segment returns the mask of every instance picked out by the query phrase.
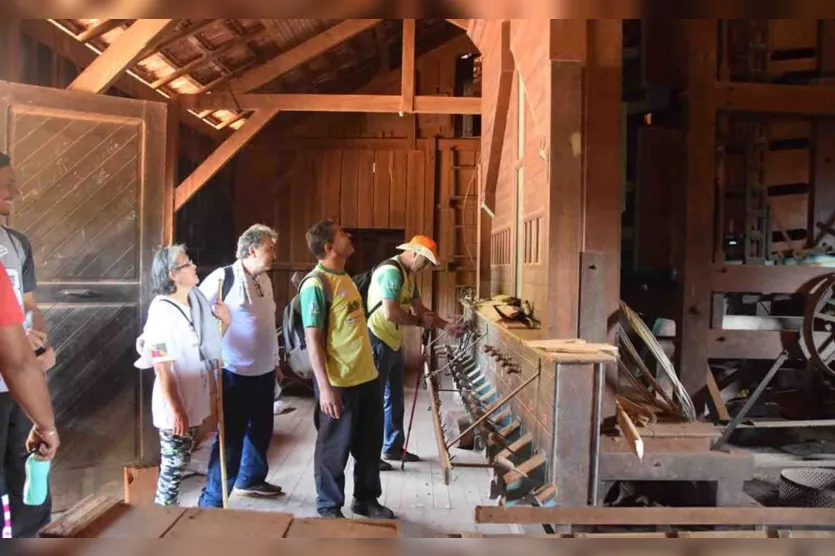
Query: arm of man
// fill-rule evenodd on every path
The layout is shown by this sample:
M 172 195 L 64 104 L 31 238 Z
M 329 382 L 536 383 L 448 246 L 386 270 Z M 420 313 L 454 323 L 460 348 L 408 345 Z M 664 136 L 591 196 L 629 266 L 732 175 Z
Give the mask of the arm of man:
M 20 240 L 23 250 L 22 282 L 24 311 L 33 315 L 33 330 L 43 335 L 43 339 L 44 345 L 47 341 L 46 339 L 47 331 L 46 322 L 38 308 L 35 296 L 35 292 L 37 285 L 37 279 L 33 252 L 31 244 L 26 236 L 18 232 L 12 231 L 16 239 Z
M 321 286 L 312 279 L 303 285 L 300 295 L 300 302 L 306 343 L 319 392 L 319 399 L 320 409 L 331 418 L 340 419 L 342 412 L 341 398 L 331 385 L 328 377 L 326 364 L 327 358 L 324 340 L 326 331 L 324 329 L 325 317 L 327 306 L 324 292 Z
M 386 319 L 391 322 L 400 326 L 421 326 L 421 320 L 418 316 L 404 310 L 399 303 L 400 294 L 403 284 L 402 278 L 400 272 L 394 267 L 388 267 L 379 272 L 377 278 L 377 285 L 380 289 L 382 294 L 382 305 L 381 309 Z
M 37 444 L 41 443 L 40 456 L 45 459 L 52 460 L 60 444 L 50 398 L 44 377 L 38 366 L 22 326 L 23 318 L 4 268 L 0 264 L 0 373 L 7 385 L 12 396 L 24 412 L 35 425 L 27 441 L 27 449 L 34 449 Z

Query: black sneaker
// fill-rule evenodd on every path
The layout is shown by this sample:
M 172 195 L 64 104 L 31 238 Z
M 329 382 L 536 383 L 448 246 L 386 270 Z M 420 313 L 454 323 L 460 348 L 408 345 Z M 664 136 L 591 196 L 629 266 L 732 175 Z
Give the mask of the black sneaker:
M 341 510 L 337 508 L 330 508 L 328 509 L 320 510 L 316 511 L 321 518 L 336 519 L 345 519 L 345 517 Z
M 384 453 L 383 456 L 384 459 L 390 461 L 404 461 L 404 455 L 402 451 L 396 451 L 398 452 Z M 411 463 L 420 462 L 421 460 L 417 455 L 407 452 L 406 451 L 405 458 L 405 463 Z
M 390 519 L 395 519 L 394 513 L 389 509 L 383 506 L 376 500 L 365 502 L 359 502 L 354 500 L 352 507 L 352 513 L 371 519 L 379 519 L 383 520 Z
M 383 460 L 380 460 L 379 464 L 379 468 L 380 472 L 384 472 L 391 471 L 393 470 L 393 466 L 387 462 Z
M 236 486 L 235 492 L 242 496 L 248 497 L 269 498 L 280 496 L 283 492 L 281 487 L 262 482 L 263 483 L 256 484 L 246 488 L 237 488 Z

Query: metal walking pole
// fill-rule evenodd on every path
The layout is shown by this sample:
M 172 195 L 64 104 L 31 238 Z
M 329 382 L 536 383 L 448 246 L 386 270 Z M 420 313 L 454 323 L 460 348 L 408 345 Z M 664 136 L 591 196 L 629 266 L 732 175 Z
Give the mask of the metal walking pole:
M 412 406 L 409 424 L 406 435 L 401 462 L 401 471 L 405 470 L 406 456 L 413 426 L 418 396 L 423 376 L 421 370 L 417 374 L 417 382 L 415 386 Z M 427 340 L 431 330 L 423 330 L 422 339 L 422 346 L 421 351 L 423 357 L 426 357 L 428 350 Z

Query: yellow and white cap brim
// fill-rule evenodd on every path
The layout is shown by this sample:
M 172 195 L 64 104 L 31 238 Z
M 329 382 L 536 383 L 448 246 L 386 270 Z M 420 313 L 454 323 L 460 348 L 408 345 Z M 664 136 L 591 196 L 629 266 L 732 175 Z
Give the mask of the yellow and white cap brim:
M 422 245 L 411 243 L 406 243 L 397 247 L 398 250 L 409 251 L 425 257 L 428 260 L 435 266 L 439 266 L 439 262 L 437 257 L 433 251 Z

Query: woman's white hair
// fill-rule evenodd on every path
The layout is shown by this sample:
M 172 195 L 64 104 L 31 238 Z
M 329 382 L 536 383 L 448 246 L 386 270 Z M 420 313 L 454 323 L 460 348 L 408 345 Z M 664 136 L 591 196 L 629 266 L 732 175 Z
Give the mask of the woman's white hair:
M 162 247 L 155 253 L 152 264 L 151 271 L 151 289 L 154 295 L 169 295 L 175 293 L 177 287 L 169 274 L 175 270 L 177 264 L 177 260 L 180 255 L 186 253 L 186 246 L 179 244 L 175 245 Z
M 260 246 L 267 238 L 277 242 L 278 234 L 271 228 L 261 224 L 254 224 L 240 236 L 237 246 L 237 258 L 242 260 L 248 256 L 251 248 Z

